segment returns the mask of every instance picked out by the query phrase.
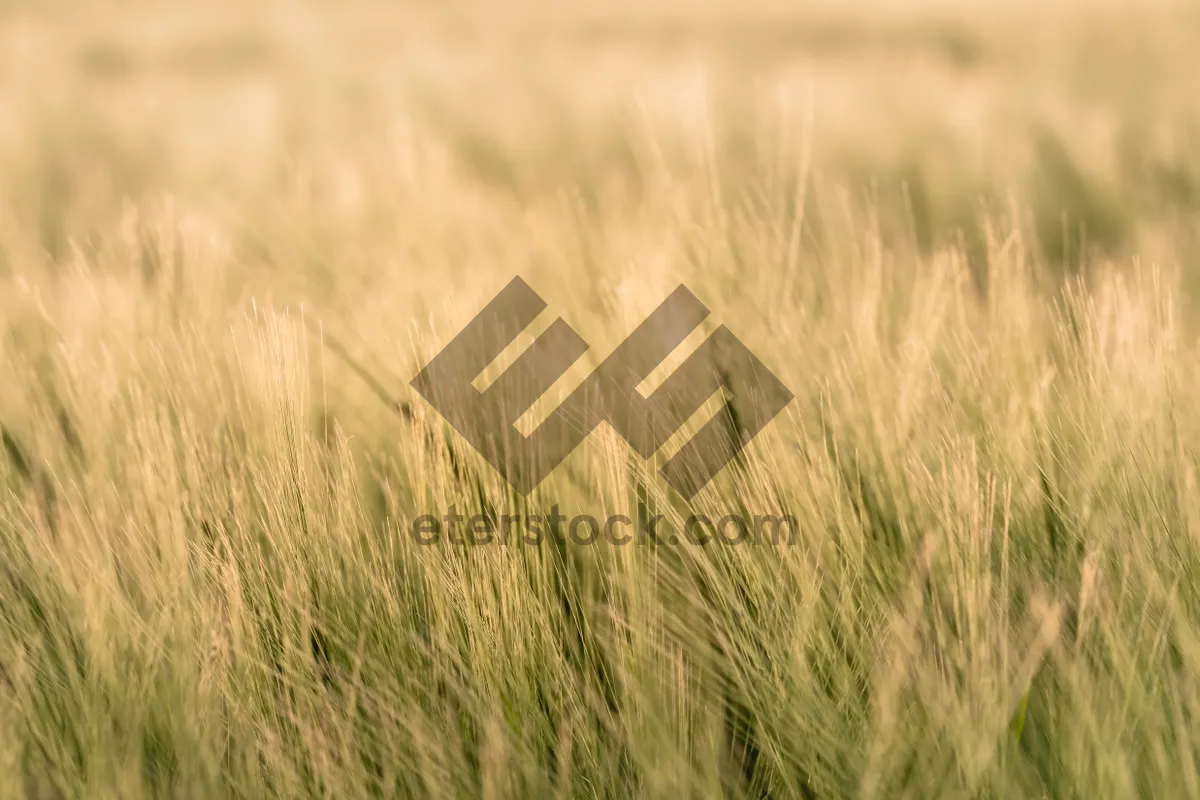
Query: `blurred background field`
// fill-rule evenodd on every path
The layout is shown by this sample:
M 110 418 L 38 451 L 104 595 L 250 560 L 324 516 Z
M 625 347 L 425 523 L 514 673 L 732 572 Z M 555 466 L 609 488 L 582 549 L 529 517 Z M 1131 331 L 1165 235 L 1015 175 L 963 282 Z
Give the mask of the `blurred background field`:
M 70 240 L 101 239 L 128 200 L 138 204 L 173 196 L 180 211 L 206 212 L 248 268 L 297 268 L 296 255 L 328 272 L 367 272 L 407 251 L 420 225 L 449 226 L 459 240 L 485 240 L 489 224 L 508 231 L 511 217 L 576 194 L 599 214 L 637 219 L 640 205 L 662 203 L 655 182 L 718 173 L 725 193 L 788 191 L 804 158 L 808 179 L 844 192 L 855 206 L 873 199 L 890 237 L 909 237 L 926 250 L 964 235 L 978 248 L 980 210 L 1025 216 L 1047 258 L 1078 264 L 1091 246 L 1113 256 L 1176 257 L 1193 244 L 1197 127 L 1193 60 L 1200 13 L 1183 4 L 900 4 L 876 0 L 846 4 L 723 3 L 505 5 L 502 9 L 469 4 L 18 4 L 4 13 L 3 172 L 10 263 L 62 259 Z M 463 258 L 444 253 L 421 264 L 456 275 Z M 258 238 L 291 242 L 298 253 L 264 252 Z
M 0 797 L 1200 797 L 1200 558 L 1194 405 L 1200 241 L 1200 10 L 1194 3 L 810 2 L 317 3 L 0 1 L 0 781 Z M 787 549 L 416 548 L 406 536 L 412 517 L 452 504 L 481 511 L 516 502 L 406 387 L 419 365 L 519 273 L 593 348 L 532 413 L 544 413 L 682 281 L 797 394 L 794 402 L 698 503 L 703 510 L 789 511 L 802 521 L 800 543 Z M 530 501 L 588 513 L 628 513 L 638 499 L 677 517 L 686 511 L 613 434 L 597 433 Z

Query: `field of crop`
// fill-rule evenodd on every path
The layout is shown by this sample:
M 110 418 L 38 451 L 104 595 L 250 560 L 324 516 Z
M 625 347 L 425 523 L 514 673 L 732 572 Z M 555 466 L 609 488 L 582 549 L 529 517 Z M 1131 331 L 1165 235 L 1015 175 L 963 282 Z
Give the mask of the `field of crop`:
M 1189 405 L 1200 391 L 1200 9 L 1191 3 L 684 0 L 469 3 L 0 0 L 0 798 L 538 798 L 1200 798 L 1200 407 Z M 691 501 L 674 494 L 657 469 L 711 417 L 739 426 L 715 395 L 659 453 L 646 460 L 603 424 L 527 498 L 519 496 L 409 384 L 420 368 L 517 275 L 549 306 L 479 381 L 482 388 L 560 315 L 589 347 L 516 425 L 528 433 L 682 282 L 713 312 L 642 387 L 650 392 L 722 323 L 795 395 L 788 407 Z M 461 514 L 653 515 L 678 528 L 689 515 L 791 515 L 793 536 L 749 541 L 417 540 L 413 521 L 454 507 Z

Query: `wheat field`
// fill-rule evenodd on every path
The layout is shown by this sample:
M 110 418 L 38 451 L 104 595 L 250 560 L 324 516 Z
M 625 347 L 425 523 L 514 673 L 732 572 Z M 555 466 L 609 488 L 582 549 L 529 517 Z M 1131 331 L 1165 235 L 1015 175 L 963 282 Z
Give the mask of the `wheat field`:
M 465 3 L 5 0 L 0 10 L 0 798 L 1184 798 L 1200 798 L 1200 408 L 1200 326 L 1200 9 L 1189 3 L 682 0 Z M 549 306 L 482 378 L 487 384 L 560 315 L 589 349 L 521 419 L 529 432 L 681 283 L 713 314 L 649 380 L 662 382 L 717 325 L 726 325 L 795 397 L 705 489 L 685 502 L 657 474 L 669 451 L 644 459 L 603 425 L 527 498 L 518 496 L 410 385 L 413 375 L 517 275 Z M 790 515 L 795 536 L 746 544 L 416 541 L 413 522 L 423 515 L 544 512 L 580 515 Z M 665 448 L 677 448 L 722 406 L 714 397 Z

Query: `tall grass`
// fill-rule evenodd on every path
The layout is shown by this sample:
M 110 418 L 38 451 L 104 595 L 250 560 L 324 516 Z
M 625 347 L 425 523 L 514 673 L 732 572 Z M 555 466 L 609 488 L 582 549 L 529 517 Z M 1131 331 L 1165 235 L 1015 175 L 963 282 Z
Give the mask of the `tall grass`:
M 1200 797 L 1200 512 L 1194 274 L 1200 118 L 1184 77 L 1195 62 L 1196 14 L 1186 6 L 1082 12 L 1074 4 L 897 10 L 872 2 L 802 11 L 752 3 L 691 8 L 682 2 L 657 10 L 567 4 L 556 10 L 289 5 L 96 9 L 14 3 L 0 11 L 0 669 L 0 797 Z M 414 373 L 517 273 L 545 298 L 550 308 L 504 359 L 561 315 L 591 348 L 528 414 L 541 419 L 680 282 L 729 327 L 797 397 L 692 503 L 683 503 L 613 431 L 601 428 L 527 499 L 520 499 L 407 385 Z M 688 514 L 791 514 L 799 523 L 791 544 L 417 545 L 412 520 L 454 506 L 462 513 L 659 514 L 677 527 Z

